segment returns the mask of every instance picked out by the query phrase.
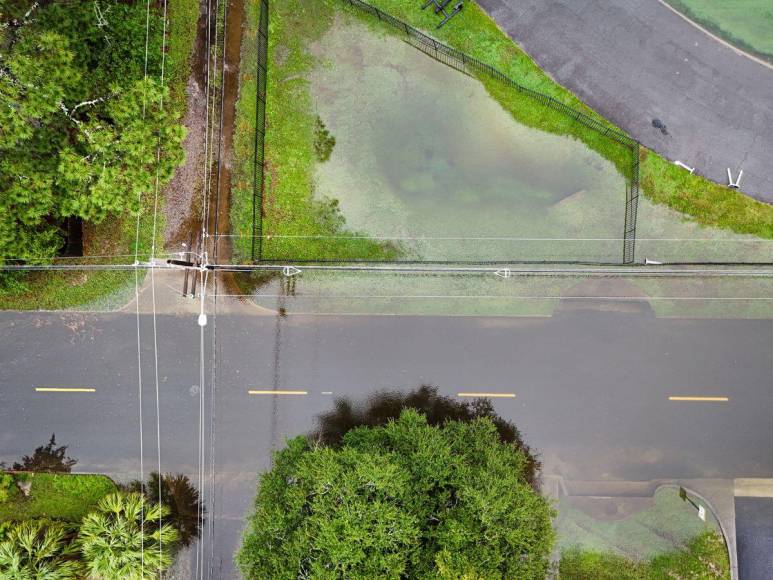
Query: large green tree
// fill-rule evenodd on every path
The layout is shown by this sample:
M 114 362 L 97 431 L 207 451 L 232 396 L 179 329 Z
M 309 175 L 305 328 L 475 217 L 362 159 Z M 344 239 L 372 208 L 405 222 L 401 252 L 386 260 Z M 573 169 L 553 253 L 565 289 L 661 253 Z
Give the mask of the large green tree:
M 396 390 L 387 390 L 376 392 L 363 403 L 344 398 L 335 399 L 333 410 L 320 415 L 318 419 L 318 429 L 311 435 L 316 441 L 332 446 L 341 445 L 347 432 L 356 427 L 365 426 L 382 426 L 398 418 L 403 410 L 409 408 L 414 409 L 425 415 L 430 425 L 441 425 L 449 420 L 468 422 L 484 417 L 488 418 L 494 423 L 501 441 L 513 444 L 524 453 L 526 460 L 525 476 L 535 490 L 539 490 L 539 471 L 541 467 L 540 461 L 525 442 L 517 426 L 495 413 L 491 400 L 477 398 L 470 401 L 463 401 L 441 395 L 437 386 L 424 385 L 407 392 Z
M 0 6 L 0 22 L 3 32 L 0 42 L 0 263 L 11 258 L 38 262 L 56 254 L 62 244 L 61 225 L 66 217 L 79 217 L 97 224 L 107 216 L 139 211 L 138 194 L 154 190 L 157 169 L 161 184 L 168 179 L 183 157 L 181 146 L 184 130 L 168 107 L 161 106 L 168 93 L 157 78 L 160 55 L 160 17 L 153 12 L 147 22 L 144 4 L 113 0 L 57 2 L 14 0 Z M 146 22 L 149 27 L 147 80 L 145 76 L 145 54 Z
M 176 530 L 170 525 L 162 522 L 169 514 L 168 508 L 159 504 L 149 504 L 141 493 L 114 493 L 103 498 L 97 505 L 97 509 L 85 516 L 80 527 L 79 540 L 84 561 L 90 577 L 108 580 L 138 580 L 155 579 L 171 562 L 171 551 L 178 538 Z
M 533 489 L 527 478 L 528 458 L 516 444 L 503 441 L 490 417 L 432 425 L 416 410 L 404 410 L 397 420 L 376 427 L 357 427 L 347 432 L 340 447 L 321 445 L 312 438 L 300 437 L 288 441 L 287 447 L 275 455 L 273 468 L 262 476 L 258 495 L 237 560 L 245 577 L 281 579 L 312 578 L 545 578 L 554 537 L 551 520 L 553 514 L 548 502 Z

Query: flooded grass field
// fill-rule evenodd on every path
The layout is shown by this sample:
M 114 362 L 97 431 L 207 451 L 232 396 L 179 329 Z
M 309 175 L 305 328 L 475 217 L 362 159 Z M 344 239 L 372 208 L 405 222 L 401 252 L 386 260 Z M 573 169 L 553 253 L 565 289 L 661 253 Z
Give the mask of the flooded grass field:
M 400 260 L 621 260 L 626 183 L 614 165 L 578 141 L 521 125 L 492 98 L 478 81 L 436 61 L 396 37 L 378 34 L 357 20 L 339 15 L 325 36 L 310 47 L 319 64 L 309 77 L 314 111 L 336 142 L 328 160 L 316 163 L 314 196 L 318 200 L 337 199 L 351 244 L 359 244 L 363 236 L 390 241 L 400 248 Z M 293 258 L 312 261 L 317 256 L 305 255 Z
M 271 38 L 262 259 L 269 261 L 527 261 L 534 260 L 621 261 L 626 184 L 619 160 L 613 163 L 578 139 L 536 129 L 539 120 L 502 107 L 485 84 L 433 59 L 374 23 L 367 23 L 339 9 L 336 0 L 317 3 L 302 12 L 294 0 L 274 4 Z M 276 278 L 269 283 L 244 281 L 243 290 L 257 286 L 252 298 L 263 307 L 298 312 L 412 314 L 504 314 L 516 316 L 544 316 L 570 308 L 585 308 L 593 296 L 596 308 L 630 311 L 644 308 L 659 316 L 769 318 L 772 314 L 766 281 L 742 279 L 696 281 L 655 277 L 590 285 L 563 279 L 502 280 L 489 276 L 408 276 L 397 273 L 304 273 L 290 286 Z M 641 197 L 640 201 L 635 261 L 770 261 L 772 242 L 699 225 L 679 213 Z
M 627 182 L 614 163 L 572 136 L 550 133 L 519 122 L 492 97 L 481 82 L 429 57 L 400 38 L 324 3 L 328 25 L 302 48 L 312 64 L 303 76 L 308 99 L 302 99 L 316 128 L 308 132 L 308 147 L 316 149 L 306 192 L 292 191 L 292 195 L 308 196 L 308 203 L 327 212 L 298 216 L 281 200 L 283 173 L 295 160 L 271 158 L 271 131 L 286 132 L 281 119 L 269 118 L 269 177 L 264 207 L 262 257 L 269 260 L 324 261 L 332 260 L 517 262 L 540 261 L 621 262 Z M 636 261 L 765 261 L 771 258 L 772 243 L 690 223 L 676 212 L 640 198 Z M 287 58 L 283 51 L 274 49 L 273 60 Z

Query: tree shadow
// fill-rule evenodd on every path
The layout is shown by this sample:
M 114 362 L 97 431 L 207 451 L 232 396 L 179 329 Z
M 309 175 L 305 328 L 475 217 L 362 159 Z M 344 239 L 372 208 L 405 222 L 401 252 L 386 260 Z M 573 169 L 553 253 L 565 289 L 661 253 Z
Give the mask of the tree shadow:
M 385 425 L 391 420 L 397 419 L 403 410 L 409 408 L 416 409 L 425 415 L 429 424 L 435 426 L 441 425 L 448 421 L 471 422 L 479 418 L 489 418 L 495 425 L 501 441 L 512 444 L 523 452 L 527 459 L 524 474 L 531 487 L 539 491 L 541 463 L 536 453 L 525 443 L 519 430 L 515 424 L 499 416 L 494 410 L 491 401 L 485 398 L 462 402 L 446 396 L 439 395 L 437 386 L 423 385 L 417 389 L 406 393 L 395 391 L 380 391 L 363 403 L 358 403 L 346 398 L 337 398 L 334 403 L 334 409 L 317 417 L 318 428 L 309 436 L 319 443 L 335 447 L 342 446 L 344 435 L 351 429 L 362 426 L 372 427 Z
M 46 472 L 49 473 L 70 473 L 73 466 L 77 463 L 77 459 L 66 456 L 67 445 L 57 446 L 54 432 L 51 436 L 48 445 L 37 447 L 32 455 L 25 455 L 20 462 L 14 462 L 12 470 L 17 471 Z
M 204 515 L 206 510 L 200 498 L 200 493 L 191 483 L 189 477 L 181 473 L 175 474 L 168 473 L 159 478 L 158 472 L 152 472 L 146 484 L 136 479 L 125 486 L 126 491 L 142 493 L 152 503 L 161 503 L 170 509 L 170 513 L 167 519 L 178 531 L 180 544 L 185 547 L 189 546 L 193 540 L 199 537 L 201 527 L 205 520 Z

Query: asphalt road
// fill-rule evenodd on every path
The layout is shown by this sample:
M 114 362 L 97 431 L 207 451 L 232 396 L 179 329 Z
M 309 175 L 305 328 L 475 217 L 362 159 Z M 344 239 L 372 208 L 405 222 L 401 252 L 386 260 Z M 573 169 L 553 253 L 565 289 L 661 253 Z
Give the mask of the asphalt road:
M 741 55 L 707 35 L 655 0 L 479 0 L 479 4 L 551 75 L 596 110 L 646 145 L 671 160 L 680 160 L 714 181 L 727 184 L 727 167 L 736 175 L 744 170 L 741 190 L 759 199 L 773 203 L 773 71 Z M 666 124 L 669 135 L 664 135 L 651 125 L 655 117 Z
M 735 498 L 737 546 L 739 560 L 739 580 L 763 580 L 773 577 L 773 498 Z
M 454 396 L 461 391 L 513 393 L 517 398 L 496 399 L 497 412 L 519 424 L 529 443 L 542 453 L 546 472 L 575 480 L 621 479 L 770 477 L 773 473 L 768 444 L 773 439 L 770 344 L 773 340 L 773 321 L 659 319 L 646 312 L 621 313 L 580 310 L 560 313 L 550 318 L 500 318 L 220 315 L 210 323 L 205 350 L 209 370 L 212 329 L 216 325 L 218 361 L 214 414 L 206 413 L 205 426 L 213 418 L 216 471 L 215 498 L 206 497 L 214 524 L 215 578 L 231 575 L 231 558 L 254 493 L 257 472 L 269 466 L 271 451 L 289 437 L 310 431 L 316 415 L 331 408 L 334 396 L 363 400 L 382 388 L 410 389 L 424 383 L 438 385 L 442 393 Z M 109 473 L 123 481 L 139 476 L 139 405 L 135 316 L 130 313 L 100 314 L 5 314 L 0 315 L 0 385 L 0 461 L 13 461 L 46 441 L 52 432 L 79 462 L 76 469 Z M 160 429 L 161 471 L 186 472 L 197 482 L 199 407 L 199 332 L 194 315 L 157 317 L 160 422 L 156 417 L 152 319 L 141 316 L 144 473 L 158 468 L 156 429 Z M 668 401 L 671 395 L 727 396 L 728 402 L 708 403 Z M 248 395 L 248 389 L 302 389 L 307 395 L 272 396 Z M 94 388 L 90 393 L 36 392 L 35 387 Z M 211 393 L 209 380 L 204 393 L 208 405 Z M 212 459 L 206 444 L 206 462 Z

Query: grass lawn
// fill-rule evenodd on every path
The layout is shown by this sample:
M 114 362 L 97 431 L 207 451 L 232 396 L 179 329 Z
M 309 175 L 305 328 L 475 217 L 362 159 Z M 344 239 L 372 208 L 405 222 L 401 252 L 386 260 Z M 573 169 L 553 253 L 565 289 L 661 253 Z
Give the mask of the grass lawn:
M 135 274 L 131 271 L 81 271 L 69 272 L 41 272 L 18 275 L 18 282 L 0 294 L 0 309 L 22 310 L 114 307 L 120 305 L 116 299 L 130 296 Z M 182 119 L 186 106 L 186 86 L 190 70 L 189 58 L 196 35 L 199 10 L 199 0 L 169 0 L 168 7 L 167 50 L 165 74 L 171 97 L 166 105 Z M 85 256 L 115 256 L 111 258 L 81 259 L 81 263 L 132 263 L 134 259 L 136 232 L 136 215 L 111 216 L 100 224 L 84 224 L 83 240 Z M 138 251 L 141 260 L 149 256 L 153 238 L 154 192 L 149 192 L 142 200 Z M 163 199 L 160 197 L 155 227 L 157 256 L 162 252 L 164 226 Z M 70 264 L 80 261 L 62 258 L 61 263 Z
M 34 473 L 29 475 L 32 485 L 30 494 L 27 498 L 13 486 L 10 499 L 0 504 L 0 521 L 8 521 L 38 518 L 46 518 L 71 522 L 79 522 L 86 513 L 101 499 L 108 494 L 117 490 L 116 484 L 108 477 L 100 475 Z
M 320 0 L 313 2 L 282 0 L 271 3 L 270 24 L 263 235 L 324 235 L 357 233 L 347 229 L 336 209 L 314 199 L 315 131 L 317 120 L 309 78 L 316 64 L 307 46 L 320 40 L 331 25 L 336 10 L 348 10 L 379 31 L 396 32 L 347 5 L 343 0 Z M 687 215 L 698 224 L 773 240 L 773 206 L 761 203 L 737 192 L 686 172 L 649 150 L 640 150 L 642 192 L 647 199 Z M 495 67 L 524 86 L 550 96 L 567 105 L 581 111 L 605 125 L 612 126 L 569 91 L 554 82 L 474 3 L 450 25 L 436 32 L 437 18 L 429 11 L 419 10 L 414 0 L 371 0 L 372 4 L 476 58 Z M 237 109 L 235 148 L 236 163 L 231 220 L 235 237 L 234 250 L 241 259 L 250 257 L 252 222 L 252 184 L 255 120 L 255 93 L 256 33 L 259 11 L 259 0 L 247 0 L 248 15 L 243 50 L 241 94 Z M 480 80 L 490 95 L 520 123 L 548 132 L 575 137 L 613 163 L 622 174 L 630 177 L 631 151 L 615 142 L 495 80 L 481 76 Z M 340 245 L 339 240 L 290 239 L 264 241 L 264 259 L 300 256 L 346 259 L 381 259 L 399 253 L 400 248 L 364 241 L 353 253 L 351 244 Z
M 710 511 L 708 522 L 703 522 L 698 518 L 694 507 L 680 498 L 676 488 L 666 487 L 658 490 L 652 498 L 607 498 L 563 497 L 559 503 L 556 524 L 558 535 L 558 549 L 561 553 L 560 576 L 561 580 L 617 580 L 683 578 L 729 578 L 729 558 L 724 540 L 720 534 L 718 524 Z
M 698 223 L 705 226 L 713 226 L 744 234 L 751 234 L 764 239 L 773 239 L 773 205 L 762 203 L 731 189 L 714 183 L 701 177 L 690 174 L 651 151 L 641 148 L 641 183 L 645 195 L 656 203 L 667 205 L 673 209 L 689 216 Z
M 684 0 L 666 0 L 672 6 L 713 33 L 744 50 L 773 63 L 773 4 L 768 0 Z

